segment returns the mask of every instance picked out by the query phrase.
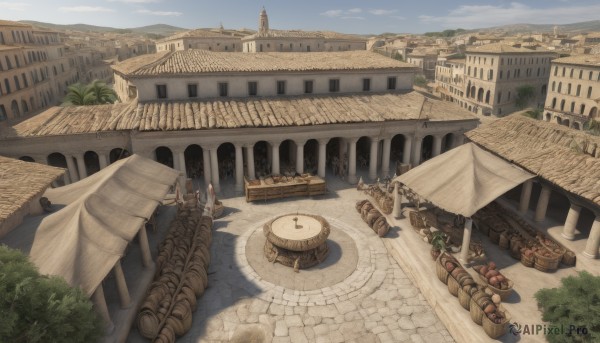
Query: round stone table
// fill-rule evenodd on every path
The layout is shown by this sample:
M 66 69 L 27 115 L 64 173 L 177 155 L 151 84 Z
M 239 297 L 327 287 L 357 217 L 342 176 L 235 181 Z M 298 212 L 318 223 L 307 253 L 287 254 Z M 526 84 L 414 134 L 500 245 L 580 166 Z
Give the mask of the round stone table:
M 314 266 L 324 260 L 329 252 L 326 242 L 330 232 L 330 227 L 328 222 L 321 216 L 297 213 L 280 216 L 266 223 L 263 228 L 266 239 L 264 249 L 265 255 L 270 262 L 278 262 L 284 265 L 292 267 L 296 271 Z

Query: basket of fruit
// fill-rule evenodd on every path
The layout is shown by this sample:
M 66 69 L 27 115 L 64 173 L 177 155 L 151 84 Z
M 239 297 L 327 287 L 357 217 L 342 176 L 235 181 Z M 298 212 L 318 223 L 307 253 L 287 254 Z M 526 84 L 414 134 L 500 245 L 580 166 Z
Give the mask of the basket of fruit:
M 478 274 L 482 282 L 491 290 L 496 294 L 498 294 L 503 301 L 512 293 L 514 283 L 503 275 L 498 271 L 494 262 L 490 262 L 486 265 L 478 266 L 473 266 L 473 268 Z

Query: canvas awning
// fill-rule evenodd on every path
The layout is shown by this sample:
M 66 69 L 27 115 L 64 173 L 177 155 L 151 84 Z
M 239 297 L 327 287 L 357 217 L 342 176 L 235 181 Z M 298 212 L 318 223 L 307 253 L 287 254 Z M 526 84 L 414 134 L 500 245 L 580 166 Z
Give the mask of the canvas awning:
M 473 143 L 467 143 L 429 160 L 408 172 L 393 179 L 406 185 L 419 195 L 445 211 L 466 217 L 470 217 L 481 208 L 485 206 L 504 193 L 535 176 L 496 156 L 480 148 Z
M 179 174 L 177 171 L 139 155 L 134 155 L 116 162 L 104 169 L 74 184 L 49 190 L 45 194 L 54 205 L 64 205 L 65 207 L 44 219 L 37 230 L 29 257 L 39 269 L 40 274 L 60 275 L 72 286 L 81 288 L 87 295 L 91 295 L 119 259 L 123 256 L 126 246 L 134 237 L 175 182 Z

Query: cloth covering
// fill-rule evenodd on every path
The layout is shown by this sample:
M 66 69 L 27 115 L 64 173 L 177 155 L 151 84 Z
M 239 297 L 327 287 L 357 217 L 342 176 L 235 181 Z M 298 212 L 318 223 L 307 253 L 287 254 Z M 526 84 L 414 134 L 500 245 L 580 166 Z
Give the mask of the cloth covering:
M 485 206 L 504 193 L 535 176 L 484 150 L 473 143 L 467 143 L 429 160 L 394 179 L 406 185 L 419 195 L 445 211 L 466 217 L 470 217 L 481 208 Z
M 30 254 L 30 258 L 42 274 L 60 275 L 72 286 L 80 287 L 89 297 L 123 255 L 128 243 L 132 240 L 177 179 L 179 172 L 149 159 L 137 155 L 133 155 L 125 159 L 117 161 L 104 169 L 78 182 L 62 187 L 48 190 L 45 194 L 53 204 L 65 207 L 44 219 L 36 233 Z

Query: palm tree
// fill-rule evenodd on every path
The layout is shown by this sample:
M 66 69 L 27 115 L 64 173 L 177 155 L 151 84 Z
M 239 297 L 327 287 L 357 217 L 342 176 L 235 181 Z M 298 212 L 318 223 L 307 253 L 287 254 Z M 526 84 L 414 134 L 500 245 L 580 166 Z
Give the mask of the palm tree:
M 74 84 L 68 87 L 68 91 L 63 101 L 63 105 L 70 106 L 82 106 L 104 104 L 110 104 L 116 102 L 117 96 L 113 89 L 100 80 L 95 80 L 90 84 L 85 86 L 79 83 Z

